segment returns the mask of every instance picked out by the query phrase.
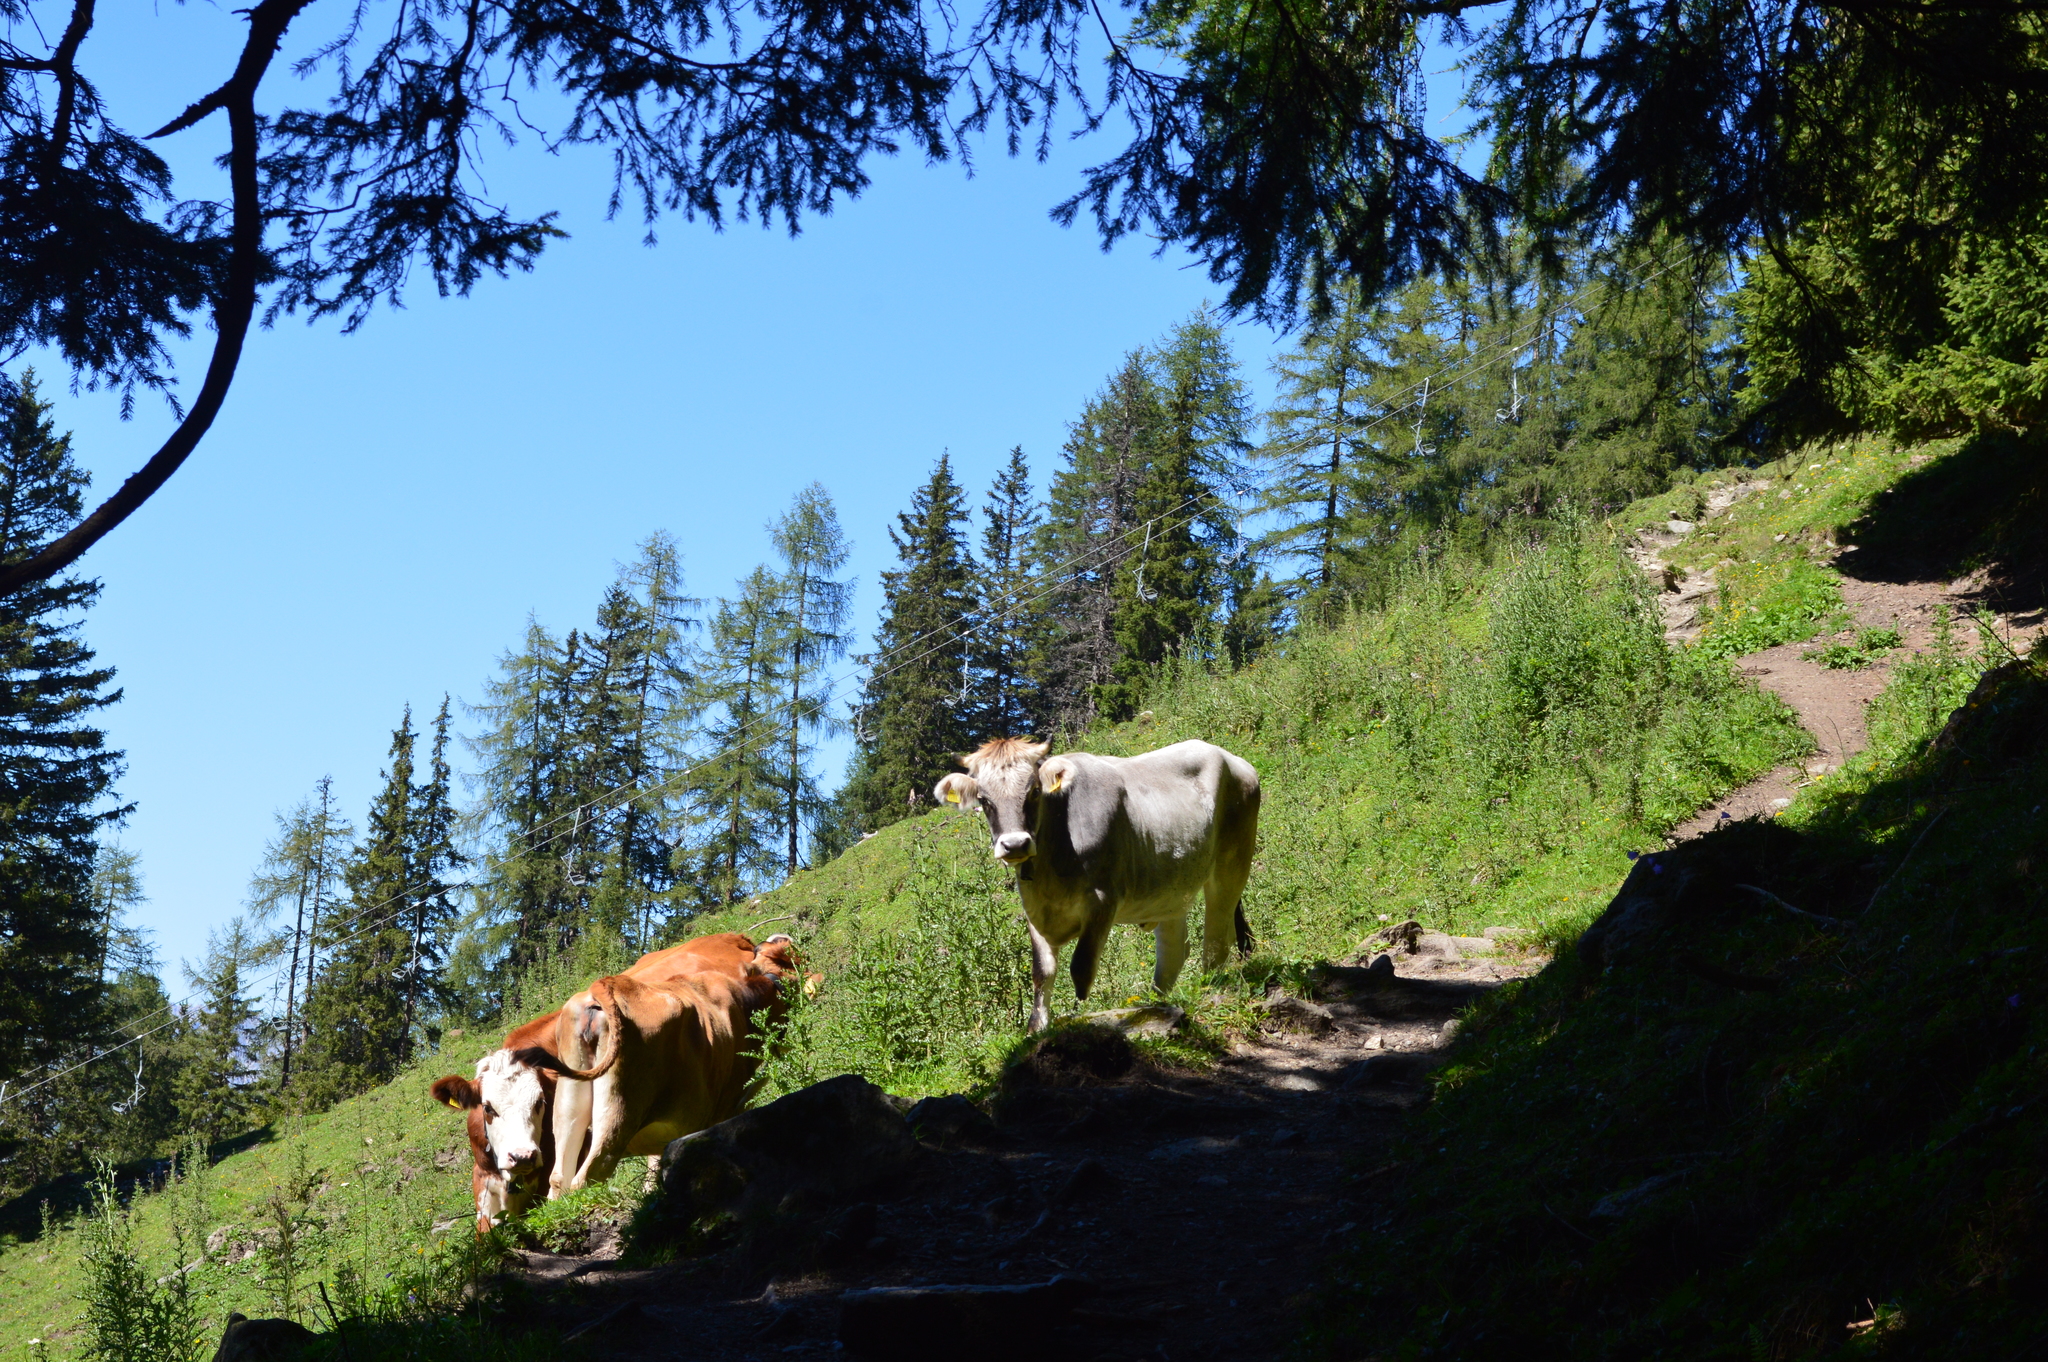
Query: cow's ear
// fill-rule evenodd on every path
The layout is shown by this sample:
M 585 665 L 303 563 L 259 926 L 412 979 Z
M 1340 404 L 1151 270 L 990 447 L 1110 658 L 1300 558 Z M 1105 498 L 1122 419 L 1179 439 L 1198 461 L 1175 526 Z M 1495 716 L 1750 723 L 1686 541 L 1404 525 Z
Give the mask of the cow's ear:
M 972 777 L 956 773 L 944 777 L 934 788 L 935 801 L 959 805 L 965 812 L 979 811 L 978 785 Z
M 1052 758 L 1042 763 L 1038 770 L 1038 777 L 1042 790 L 1047 794 L 1058 794 L 1072 783 L 1078 769 L 1072 761 L 1062 756 Z
M 434 1081 L 430 1088 L 430 1092 L 434 1099 L 458 1110 L 463 1110 L 479 1105 L 481 1098 L 474 1083 L 457 1075 L 447 1075 Z

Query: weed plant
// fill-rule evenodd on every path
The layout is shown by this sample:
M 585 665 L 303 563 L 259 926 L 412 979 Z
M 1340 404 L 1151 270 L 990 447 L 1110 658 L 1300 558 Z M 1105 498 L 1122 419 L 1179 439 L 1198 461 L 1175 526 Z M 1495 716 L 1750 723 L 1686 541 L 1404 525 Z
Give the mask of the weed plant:
M 1706 614 L 1706 625 L 1694 647 L 1703 657 L 1732 658 L 1812 637 L 1832 621 L 1845 619 L 1838 574 L 1800 555 L 1773 562 L 1728 565 L 1719 573 L 1720 605 Z
M 1830 669 L 1843 670 L 1859 670 L 1873 665 L 1902 644 L 1902 636 L 1897 629 L 1865 629 L 1857 632 L 1852 642 L 1834 642 L 1801 654 L 1802 660 L 1813 662 Z

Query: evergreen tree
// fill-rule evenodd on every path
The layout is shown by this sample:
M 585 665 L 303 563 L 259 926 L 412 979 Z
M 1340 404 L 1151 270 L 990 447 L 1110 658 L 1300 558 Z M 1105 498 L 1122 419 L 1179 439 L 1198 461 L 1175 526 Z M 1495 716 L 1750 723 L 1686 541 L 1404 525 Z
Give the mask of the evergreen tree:
M 840 528 L 830 494 L 816 482 L 798 493 L 791 508 L 772 527 L 772 540 L 783 567 L 778 579 L 778 667 L 787 692 L 776 717 L 781 727 L 780 780 L 783 796 L 781 819 L 786 840 L 786 873 L 798 870 L 801 829 L 822 811 L 823 801 L 808 763 L 814 747 L 805 739 L 835 729 L 828 690 L 820 683 L 824 667 L 845 655 L 848 644 L 846 625 L 854 583 L 836 579 L 852 550 Z
M 968 513 L 964 491 L 953 477 L 949 457 L 944 455 L 890 533 L 901 567 L 882 575 L 885 602 L 865 692 L 863 765 L 847 796 L 862 830 L 877 830 L 914 812 L 928 789 L 973 744 L 979 707 L 970 668 L 970 636 L 987 628 L 976 625 L 975 567 L 963 538 Z
M 572 890 L 560 845 L 569 839 L 561 816 L 571 814 L 573 756 L 568 750 L 562 676 L 569 668 L 564 648 L 539 622 L 530 619 L 522 648 L 500 659 L 498 675 L 486 684 L 485 700 L 473 711 L 486 721 L 486 729 L 468 742 L 479 763 L 473 781 L 479 797 L 470 831 L 486 842 L 481 892 L 482 939 L 471 948 L 480 973 L 497 974 L 501 964 L 514 971 L 568 947 L 576 928 Z
M 1048 584 L 1036 574 L 1032 548 L 1043 518 L 1030 486 L 1028 465 L 1021 447 L 1014 447 L 986 498 L 979 575 L 980 608 L 974 622 L 969 669 L 979 678 L 978 703 L 973 726 L 975 739 L 1030 735 L 1042 726 L 1041 699 L 1036 679 L 1046 642 L 1046 606 L 1041 595 Z
M 685 594 L 680 553 L 671 537 L 658 532 L 642 544 L 639 557 L 621 571 L 616 604 L 609 598 L 603 646 L 612 663 L 618 713 L 614 769 L 626 791 L 611 802 L 616 812 L 610 835 L 608 885 L 615 884 L 623 909 L 613 913 L 641 951 L 654 948 L 665 908 L 672 905 L 678 879 L 676 820 L 668 775 L 682 765 L 693 735 L 696 657 L 692 639 L 701 602 Z
M 1363 436 L 1373 411 L 1365 396 L 1377 368 L 1367 309 L 1360 306 L 1355 288 L 1340 289 L 1338 306 L 1326 317 L 1311 322 L 1302 333 L 1299 349 L 1276 360 L 1280 404 L 1266 416 L 1271 439 L 1255 453 L 1268 467 L 1258 510 L 1278 521 L 1257 540 L 1257 553 L 1298 564 L 1299 570 L 1280 579 L 1280 587 L 1310 612 L 1341 589 L 1350 555 L 1361 534 L 1354 517 L 1354 502 L 1360 482 L 1359 466 L 1372 452 Z
M 322 775 L 308 800 L 303 798 L 289 813 L 276 814 L 276 833 L 264 847 L 264 858 L 250 879 L 248 914 L 253 926 L 267 926 L 276 918 L 288 918 L 281 935 L 289 963 L 285 977 L 285 1016 L 279 1020 L 279 1093 L 290 1089 L 293 1060 L 305 1044 L 305 999 L 311 996 L 317 963 L 313 948 L 322 927 L 322 910 L 332 898 L 354 829 L 334 813 L 334 781 Z
M 1039 527 L 1034 555 L 1050 579 L 1048 597 L 1053 624 L 1039 680 L 1045 700 L 1045 721 L 1053 734 L 1070 735 L 1084 731 L 1097 716 L 1099 697 L 1115 680 L 1117 653 L 1115 622 L 1121 556 L 1143 549 L 1133 532 L 1140 529 L 1139 496 L 1163 422 L 1161 396 L 1145 351 L 1133 351 L 1072 426 L 1062 451 L 1067 465 L 1053 477 L 1044 524 Z
M 784 683 L 782 580 L 761 565 L 739 583 L 736 597 L 720 600 L 710 626 L 708 649 L 701 668 L 697 702 L 705 716 L 703 738 L 710 753 L 692 767 L 688 783 L 700 835 L 695 839 L 696 881 L 710 904 L 731 903 L 754 889 L 773 871 L 785 803 L 781 770 L 783 719 L 778 706 Z
M 99 834 L 129 811 L 110 803 L 122 756 L 108 749 L 93 717 L 121 697 L 79 636 L 83 616 L 101 590 L 94 580 L 68 576 L 28 584 L 0 598 L 0 1079 L 12 1079 L 100 1037 L 107 1023 L 99 1001 L 106 935 L 90 891 Z M 0 375 L 0 567 L 20 563 L 77 523 L 89 477 L 72 460 L 69 436 L 60 436 L 30 372 L 18 384 Z
M 1223 621 L 1235 610 L 1248 584 L 1229 495 L 1243 486 L 1250 402 L 1221 329 L 1205 308 L 1177 327 L 1149 358 L 1158 397 L 1157 427 L 1143 445 L 1147 463 L 1136 490 L 1131 519 L 1137 522 L 1116 566 L 1113 589 L 1115 657 L 1108 682 L 1097 687 L 1096 707 L 1115 720 L 1137 711 L 1149 671 L 1190 646 L 1212 660 L 1220 647 Z
M 327 958 L 306 1005 L 312 1032 L 306 1054 L 308 1090 L 314 1103 L 326 1103 L 354 1094 L 391 1077 L 410 1055 L 405 1010 L 412 952 L 411 921 L 415 907 L 409 874 L 415 864 L 414 730 L 409 705 L 391 742 L 384 786 L 370 808 L 363 837 L 342 872 L 349 898 L 328 916 L 323 935 Z
M 209 937 L 207 953 L 201 968 L 186 967 L 187 983 L 202 994 L 199 1006 L 189 1012 L 185 1062 L 181 1073 L 180 1110 L 190 1128 L 211 1144 L 241 1133 L 252 1109 L 257 1071 L 251 1051 L 260 1010 L 246 994 L 243 973 L 252 956 L 254 943 L 244 921 L 237 917 Z
M 407 969 L 404 1030 L 408 1058 L 424 1011 L 437 1011 L 446 998 L 442 976 L 459 924 L 459 913 L 451 896 L 454 888 L 451 878 L 470 862 L 455 843 L 456 813 L 451 796 L 451 770 L 447 760 L 451 703 L 445 694 L 435 721 L 427 780 L 413 787 L 408 822 L 406 881 L 403 892 L 408 898 L 411 950 Z

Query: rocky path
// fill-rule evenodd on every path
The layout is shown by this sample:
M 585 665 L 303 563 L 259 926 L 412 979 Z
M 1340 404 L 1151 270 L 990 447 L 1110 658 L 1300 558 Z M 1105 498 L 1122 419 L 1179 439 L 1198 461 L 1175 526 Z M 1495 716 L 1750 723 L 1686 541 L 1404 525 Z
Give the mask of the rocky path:
M 1898 660 L 1933 648 L 1938 617 L 1945 609 L 1955 620 L 1959 645 L 1974 646 L 1971 628 L 1960 616 L 1984 603 L 1986 584 L 1981 574 L 1953 581 L 1899 581 L 1859 575 L 1854 545 L 1833 551 L 1828 563 L 1842 576 L 1841 593 L 1853 625 L 1839 632 L 1783 645 L 1736 659 L 1739 670 L 1789 705 L 1816 742 L 1816 750 L 1799 766 L 1782 766 L 1732 792 L 1668 833 L 1674 843 L 1697 836 L 1724 820 L 1767 816 L 1791 804 L 1798 790 L 1868 747 L 1865 708 L 1883 691 Z M 1712 570 L 1684 576 L 1667 566 L 1665 555 L 1697 530 L 1695 524 L 1675 520 L 1639 534 L 1630 555 L 1664 587 L 1659 599 L 1669 641 L 1682 644 L 1696 638 L 1702 629 L 1701 611 L 1712 603 L 1718 587 Z M 1859 630 L 1896 629 L 1902 646 L 1867 667 L 1832 670 L 1802 656 L 1832 643 L 1851 643 Z M 2000 615 L 2001 625 L 2021 652 L 2044 627 L 2038 611 L 2028 616 Z M 1707 520 L 1769 483 L 1748 482 L 1715 490 L 1707 499 Z
M 1389 1152 L 1402 1112 L 1422 1100 L 1422 1079 L 1454 1032 L 1456 1014 L 1503 980 L 1532 972 L 1544 962 L 1503 940 L 1441 937 L 1405 925 L 1390 932 L 1387 951 L 1319 971 L 1314 998 L 1268 997 L 1259 1036 L 1237 1044 L 1207 1073 L 1171 1072 L 1135 1061 L 1120 1032 L 1080 1056 L 1056 1049 L 1005 1090 L 995 1123 L 957 1099 L 917 1108 L 919 1144 L 908 1170 L 846 1204 L 812 1207 L 825 1232 L 804 1258 L 777 1266 L 739 1245 L 658 1268 L 621 1269 L 615 1241 L 600 1234 L 587 1255 L 526 1254 L 504 1308 L 542 1326 L 618 1359 L 766 1360 L 842 1349 L 889 1358 L 1050 1355 L 1087 1361 L 1269 1358 L 1298 1328 L 1294 1318 L 1344 1235 L 1370 1218 L 1379 1180 L 1400 1176 Z M 848 1294 L 879 1287 L 900 1290 L 862 1299 L 912 1311 L 864 1352 Z M 970 1318 L 961 1302 L 1020 1315 Z M 1013 1286 L 1014 1298 L 956 1289 Z M 1125 1027 L 1167 1020 L 1124 1015 Z M 971 1346 L 947 1320 L 975 1334 Z

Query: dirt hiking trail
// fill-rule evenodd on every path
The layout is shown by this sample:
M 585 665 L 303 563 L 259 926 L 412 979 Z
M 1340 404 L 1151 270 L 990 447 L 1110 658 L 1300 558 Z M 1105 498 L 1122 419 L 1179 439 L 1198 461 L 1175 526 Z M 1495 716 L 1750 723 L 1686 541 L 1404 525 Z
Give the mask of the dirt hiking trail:
M 1388 1151 L 1403 1112 L 1424 1100 L 1423 1081 L 1455 1031 L 1455 1015 L 1503 980 L 1532 973 L 1546 962 L 1497 928 L 1492 938 L 1449 938 L 1406 923 L 1353 964 L 1321 967 L 1313 1000 L 1269 994 L 1260 1036 L 1237 1044 L 1207 1073 L 1170 1072 L 1137 1060 L 1120 1031 L 1098 1027 L 1103 1046 L 1049 1050 L 1050 1064 L 1026 1061 L 998 1103 L 999 1125 L 950 1098 L 970 1118 L 949 1130 L 924 1123 L 911 1169 L 833 1213 L 843 1246 L 836 1265 L 795 1272 L 749 1267 L 739 1249 L 655 1268 L 619 1268 L 616 1232 L 597 1230 L 583 1255 L 523 1254 L 506 1310 L 564 1331 L 571 1357 L 587 1342 L 611 1358 L 758 1361 L 840 1349 L 844 1293 L 874 1287 L 1041 1286 L 1061 1277 L 1079 1302 L 1059 1301 L 1059 1323 L 1028 1352 L 1089 1362 L 1273 1358 L 1300 1331 L 1297 1316 L 1347 1234 L 1371 1219 L 1380 1179 L 1399 1176 Z M 928 1341 L 906 1328 L 871 1357 L 963 1356 L 970 1339 L 957 1335 Z M 1166 1026 L 1173 1010 L 1156 1006 L 1121 1015 L 1126 1024 Z M 1010 1356 L 1001 1339 L 977 1330 L 975 1356 Z
M 1956 621 L 1958 641 L 1969 647 L 1970 626 L 1960 616 L 1989 603 L 1986 575 L 1979 573 L 1953 581 L 1902 581 L 1858 576 L 1857 548 L 1834 548 L 1824 562 L 1841 575 L 1841 594 L 1852 624 L 1846 629 L 1736 658 L 1736 668 L 1789 705 L 1816 742 L 1816 750 L 1799 766 L 1782 766 L 1733 791 L 1672 829 L 1666 838 L 1673 843 L 1697 837 L 1723 820 L 1769 816 L 1791 804 L 1797 791 L 1868 747 L 1865 708 L 1883 691 L 1898 660 L 1933 649 L 1937 619 L 1945 609 Z M 1666 565 L 1665 554 L 1736 503 L 1775 484 L 1751 481 L 1713 489 L 1702 522 L 1668 521 L 1663 528 L 1641 531 L 1629 552 L 1663 586 L 1659 601 L 1669 643 L 1690 643 L 1704 627 L 1701 612 L 1718 590 L 1713 570 L 1682 577 Z M 1897 629 L 1902 645 L 1870 665 L 1856 669 L 1833 669 L 1803 659 L 1801 655 L 1832 643 L 1851 643 L 1859 630 Z M 2044 631 L 2040 611 L 2025 615 L 2000 614 L 2001 632 L 2010 631 L 2012 646 L 2024 654 L 2027 640 Z

